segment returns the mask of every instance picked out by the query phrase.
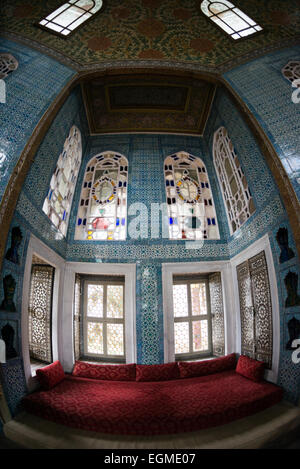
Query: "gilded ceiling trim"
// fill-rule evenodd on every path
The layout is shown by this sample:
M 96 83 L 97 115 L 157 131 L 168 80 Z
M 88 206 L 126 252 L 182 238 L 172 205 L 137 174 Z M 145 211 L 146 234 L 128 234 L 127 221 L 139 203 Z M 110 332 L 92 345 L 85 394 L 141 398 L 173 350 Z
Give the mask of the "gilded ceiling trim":
M 85 72 L 89 75 L 93 71 L 97 72 L 119 68 L 137 69 L 138 67 L 160 69 L 164 68 L 172 70 L 192 71 L 197 72 L 210 73 L 220 75 L 229 71 L 233 68 L 270 53 L 279 50 L 296 45 L 300 44 L 300 34 L 291 38 L 283 39 L 279 42 L 264 46 L 239 55 L 216 66 L 203 65 L 189 61 L 183 62 L 172 60 L 139 59 L 117 60 L 91 63 L 86 65 L 71 58 L 72 57 L 62 53 L 55 49 L 28 38 L 24 37 L 19 34 L 6 31 L 2 31 L 1 36 L 10 40 L 21 43 L 53 58 L 67 66 L 81 73 Z

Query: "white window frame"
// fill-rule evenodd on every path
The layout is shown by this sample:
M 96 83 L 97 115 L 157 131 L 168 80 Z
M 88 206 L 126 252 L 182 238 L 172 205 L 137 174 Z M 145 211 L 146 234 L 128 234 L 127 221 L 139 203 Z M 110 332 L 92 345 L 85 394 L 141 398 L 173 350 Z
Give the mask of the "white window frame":
M 212 331 L 211 316 L 210 299 L 208 281 L 208 276 L 195 275 L 191 276 L 186 276 L 186 278 L 181 277 L 173 277 L 173 285 L 187 285 L 187 291 L 188 316 L 173 316 L 174 324 L 180 322 L 188 322 L 189 328 L 189 339 L 190 351 L 187 353 L 175 354 L 175 360 L 179 361 L 182 360 L 190 360 L 213 355 L 212 354 Z M 194 321 L 200 321 L 203 320 L 207 320 L 208 326 L 208 350 L 195 352 L 192 350 L 193 346 L 192 323 Z M 204 283 L 205 285 L 206 294 L 207 314 L 196 315 L 192 315 L 191 285 L 196 283 Z
M 75 274 L 94 275 L 120 276 L 125 276 L 125 286 L 124 290 L 125 302 L 124 310 L 125 322 L 125 353 L 126 363 L 136 363 L 137 358 L 136 343 L 136 264 L 90 263 L 66 262 L 65 266 L 64 287 L 65 285 L 62 306 L 62 313 L 63 317 L 62 326 L 62 335 L 64 342 L 61 355 L 61 361 L 66 372 L 71 372 L 75 363 L 74 348 L 74 337 L 73 333 L 74 323 L 74 302 Z
M 165 363 L 171 362 L 175 362 L 174 321 L 173 295 L 171 294 L 173 286 L 173 276 L 180 275 L 189 275 L 194 274 L 195 276 L 204 275 L 216 272 L 220 272 L 221 276 L 224 313 L 225 345 L 225 354 L 235 352 L 235 337 L 236 333 L 235 329 L 236 325 L 233 297 L 232 275 L 231 266 L 229 261 L 209 261 L 211 262 L 162 263 L 163 306 L 164 312 L 164 359 Z
M 125 281 L 109 279 L 105 276 L 101 278 L 98 276 L 94 276 L 94 278 L 90 277 L 83 278 L 83 310 L 81 314 L 83 321 L 83 354 L 87 357 L 93 357 L 104 361 L 121 362 L 125 361 L 126 354 L 125 339 L 125 326 L 126 322 L 125 313 Z M 105 327 L 103 329 L 103 342 L 104 354 L 94 354 L 88 351 L 87 343 L 88 343 L 88 322 L 97 323 L 102 323 L 103 326 L 114 323 L 123 325 L 123 333 L 124 355 L 113 355 L 105 354 L 105 350 L 107 347 L 107 331 Z M 123 318 L 111 318 L 107 317 L 107 287 L 112 285 L 119 285 L 123 287 Z M 87 286 L 92 284 L 97 285 L 103 285 L 103 317 L 95 317 L 87 315 Z
M 268 270 L 268 275 L 269 281 L 272 310 L 273 345 L 272 350 L 272 366 L 271 370 L 266 370 L 265 374 L 265 378 L 269 381 L 276 383 L 277 382 L 279 367 L 280 345 L 280 314 L 276 273 L 274 265 L 273 256 L 268 233 L 252 244 L 240 253 L 231 259 L 233 281 L 234 299 L 235 304 L 234 309 L 239 312 L 236 316 L 237 325 L 236 326 L 236 351 L 241 354 L 241 331 L 239 294 L 238 281 L 236 267 L 250 258 L 264 251 Z
M 29 348 L 29 337 L 28 333 L 29 327 L 29 320 L 28 313 L 30 289 L 31 276 L 32 256 L 35 254 L 44 261 L 55 268 L 54 282 L 53 287 L 52 310 L 52 357 L 53 361 L 58 360 L 61 352 L 62 337 L 60 333 L 61 329 L 60 325 L 62 319 L 59 313 L 64 294 L 64 280 L 65 260 L 58 255 L 41 241 L 32 234 L 31 234 L 28 246 L 24 272 L 22 299 L 22 315 L 21 319 L 22 339 L 22 353 L 23 357 L 25 378 L 29 391 L 33 390 L 39 385 L 35 373 L 35 367 L 31 366 Z M 45 364 L 40 367 L 47 365 Z

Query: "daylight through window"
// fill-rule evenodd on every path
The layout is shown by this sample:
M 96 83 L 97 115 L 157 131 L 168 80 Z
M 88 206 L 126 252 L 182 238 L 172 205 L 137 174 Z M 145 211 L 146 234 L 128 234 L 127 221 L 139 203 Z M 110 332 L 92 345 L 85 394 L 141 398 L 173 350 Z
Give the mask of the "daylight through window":
M 53 12 L 39 22 L 40 25 L 64 36 L 68 36 L 73 31 L 80 25 L 90 18 L 101 9 L 103 2 L 102 0 L 69 0 Z
M 205 166 L 201 159 L 184 152 L 180 152 L 166 158 L 164 165 L 164 169 L 166 193 L 169 221 L 169 239 L 188 239 L 192 240 L 205 239 L 219 239 L 219 233 L 217 220 L 209 180 Z
M 201 4 L 201 11 L 212 21 L 221 28 L 235 40 L 251 35 L 262 30 L 262 27 L 260 26 L 253 20 L 233 4 L 226 0 L 218 1 L 204 0 Z

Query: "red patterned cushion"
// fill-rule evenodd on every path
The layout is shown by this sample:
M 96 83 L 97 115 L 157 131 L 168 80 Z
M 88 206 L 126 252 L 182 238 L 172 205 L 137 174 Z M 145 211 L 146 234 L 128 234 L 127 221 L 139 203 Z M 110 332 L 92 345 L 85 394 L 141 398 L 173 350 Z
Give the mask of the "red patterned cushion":
M 220 372 L 233 369 L 236 367 L 236 356 L 234 352 L 232 354 L 222 357 L 210 360 L 201 361 L 197 362 L 179 362 L 180 378 L 190 378 L 199 376 L 203 376 Z
M 40 369 L 36 369 L 36 375 L 41 386 L 45 389 L 50 389 L 52 388 L 59 383 L 65 378 L 65 374 L 62 366 L 60 362 L 61 361 L 56 361 L 51 364 Z
M 239 358 L 236 369 L 236 372 L 243 376 L 256 382 L 262 381 L 264 376 L 265 365 L 264 362 L 253 359 L 247 356 L 241 355 Z
M 121 381 L 135 381 L 135 364 L 113 365 L 102 365 L 86 363 L 87 362 L 76 361 L 72 374 L 74 376 L 85 378 L 90 378 L 102 380 Z
M 45 419 L 68 426 L 96 432 L 122 435 L 153 435 L 190 432 L 225 424 L 263 410 L 279 402 L 283 395 L 283 390 L 277 386 L 265 381 L 257 383 L 243 377 L 233 370 L 194 378 L 158 382 L 110 381 L 82 378 L 66 375 L 65 379 L 51 390 L 34 392 L 25 397 L 22 402 L 25 410 Z
M 136 381 L 162 381 L 175 379 L 179 379 L 179 371 L 178 366 L 176 362 L 172 363 L 153 365 L 136 365 Z

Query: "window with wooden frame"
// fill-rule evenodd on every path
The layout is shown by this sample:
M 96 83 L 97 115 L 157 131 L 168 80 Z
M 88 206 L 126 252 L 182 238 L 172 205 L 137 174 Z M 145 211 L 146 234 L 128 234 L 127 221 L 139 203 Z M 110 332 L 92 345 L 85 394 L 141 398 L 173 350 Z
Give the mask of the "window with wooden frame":
M 208 277 L 198 276 L 173 276 L 173 296 L 174 328 L 175 360 L 183 360 L 212 355 L 212 345 L 211 318 Z
M 260 26 L 252 19 L 232 3 L 226 0 L 217 1 L 207 0 L 201 1 L 201 9 L 204 14 L 219 27 L 229 35 L 232 39 L 237 40 L 262 31 L 263 28 Z
M 103 5 L 103 0 L 69 0 L 54 11 L 38 22 L 39 26 L 64 37 L 66 37 L 76 30 L 83 23 L 92 18 L 95 14 L 99 12 Z
M 82 331 L 81 329 L 82 340 L 82 345 L 80 354 L 83 358 L 94 359 L 97 361 L 106 361 L 122 363 L 125 362 L 125 333 L 124 294 L 125 280 L 123 276 L 105 277 L 95 277 L 82 277 L 81 282 L 81 288 L 82 294 L 81 303 Z M 77 358 L 79 354 L 77 351 Z

